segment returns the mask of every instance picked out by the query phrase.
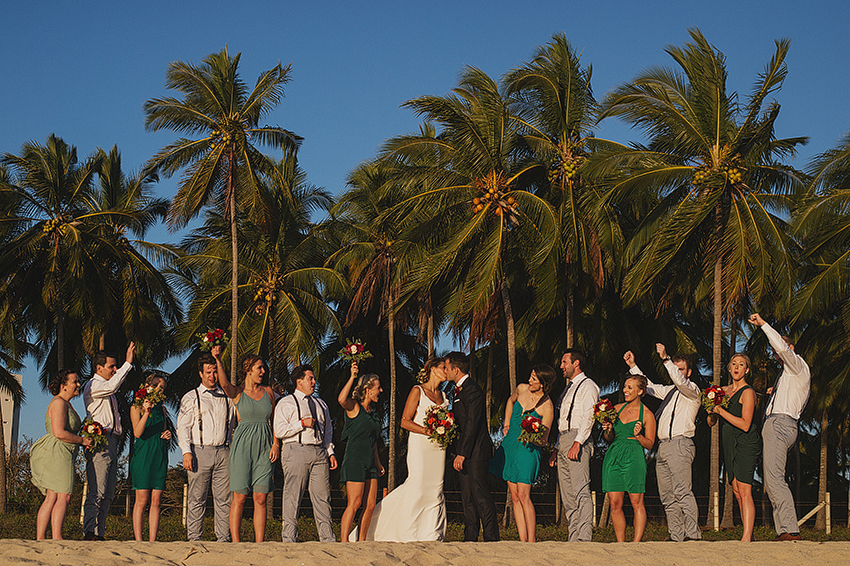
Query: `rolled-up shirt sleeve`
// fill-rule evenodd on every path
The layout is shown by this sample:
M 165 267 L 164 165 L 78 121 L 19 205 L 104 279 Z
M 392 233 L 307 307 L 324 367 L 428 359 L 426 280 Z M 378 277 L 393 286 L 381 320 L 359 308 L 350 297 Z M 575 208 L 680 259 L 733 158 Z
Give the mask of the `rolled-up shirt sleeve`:
M 280 439 L 285 440 L 290 438 L 304 430 L 304 428 L 297 416 L 297 412 L 293 402 L 297 402 L 288 396 L 279 401 L 275 410 L 273 427 L 275 436 Z
M 103 398 L 108 397 L 116 393 L 123 383 L 133 366 L 130 362 L 125 362 L 110 379 L 91 379 L 90 394 L 92 398 Z
M 681 393 L 690 399 L 699 400 L 701 391 L 699 387 L 685 376 L 676 364 L 670 360 L 667 360 L 664 365 L 672 381 Z
M 785 341 L 780 334 L 767 323 L 764 323 L 761 327 L 768 339 L 771 346 L 776 354 L 781 358 L 787 369 L 796 377 L 800 377 L 809 372 L 808 366 L 801 356 L 798 355 Z

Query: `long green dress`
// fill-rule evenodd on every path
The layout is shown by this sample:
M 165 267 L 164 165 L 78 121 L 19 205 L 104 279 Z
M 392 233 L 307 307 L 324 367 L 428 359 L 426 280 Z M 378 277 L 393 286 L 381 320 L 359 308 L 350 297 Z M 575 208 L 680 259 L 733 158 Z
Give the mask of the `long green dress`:
M 490 463 L 489 469 L 495 475 L 509 482 L 533 485 L 536 481 L 539 472 L 541 459 L 541 448 L 533 444 L 526 445 L 519 441 L 519 437 L 522 432 L 521 422 L 526 415 L 542 418 L 534 408 L 524 412 L 521 404 L 517 400 L 512 411 L 508 434 L 503 440 Z
M 641 402 L 639 419 L 624 424 L 620 419 L 619 416 L 626 406 L 621 407 L 614 425 L 615 439 L 608 448 L 603 461 L 602 480 L 604 492 L 626 492 L 631 494 L 644 493 L 646 481 L 646 462 L 644 449 L 637 439 L 628 437 L 634 437 L 634 426 L 637 421 L 643 421 L 644 407 Z
M 744 431 L 727 422 L 724 418 L 721 427 L 721 435 L 724 458 L 724 464 L 727 475 L 730 482 L 735 479 L 742 483 L 753 485 L 754 471 L 761 452 L 761 443 L 758 428 L 751 422 L 749 429 Z M 743 392 L 752 388 L 748 385 L 738 390 L 730 399 L 727 410 L 732 416 L 741 417 L 743 408 L 740 398 Z
M 345 451 L 341 468 L 341 474 L 340 478 L 342 482 L 364 482 L 370 479 L 377 478 L 377 470 L 375 462 L 375 447 L 380 434 L 380 425 L 375 415 L 375 411 L 367 412 L 361 405 L 357 414 L 352 420 L 346 412 L 341 440 L 346 442 Z
M 30 453 L 30 463 L 32 475 L 32 482 L 44 495 L 48 489 L 58 494 L 69 494 L 73 493 L 74 475 L 74 464 L 80 445 L 63 441 L 55 437 L 52 432 L 52 421 L 48 413 L 45 417 L 45 425 L 47 433 L 33 444 Z M 76 435 L 81 427 L 81 419 L 68 402 L 67 407 L 67 416 L 65 430 Z
M 134 490 L 165 490 L 168 461 L 168 441 L 160 437 L 166 427 L 166 418 L 163 404 L 157 404 L 152 408 L 142 435 L 134 440 L 133 449 L 130 459 L 129 468 Z
M 230 450 L 229 463 L 230 487 L 231 491 L 245 495 L 249 493 L 268 493 L 274 490 L 273 477 L 273 465 L 269 458 L 272 445 L 272 429 L 269 420 L 274 409 L 274 403 L 266 391 L 259 401 L 253 399 L 243 392 L 237 404 L 240 419 L 234 431 Z

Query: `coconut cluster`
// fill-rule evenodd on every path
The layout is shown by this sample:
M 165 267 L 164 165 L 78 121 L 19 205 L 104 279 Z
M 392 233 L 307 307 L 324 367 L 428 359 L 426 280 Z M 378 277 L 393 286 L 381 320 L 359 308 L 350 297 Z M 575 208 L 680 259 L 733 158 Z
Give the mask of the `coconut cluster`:
M 551 183 L 560 180 L 562 177 L 568 180 L 575 178 L 579 174 L 579 169 L 585 160 L 583 157 L 565 157 L 556 161 L 552 166 L 548 174 Z
M 61 224 L 63 223 L 62 219 L 58 218 L 52 218 L 45 221 L 42 230 L 44 234 L 49 233 L 55 229 Z
M 742 183 L 742 170 L 735 166 L 723 165 L 717 170 L 704 167 L 697 168 L 693 175 L 693 182 L 698 185 L 710 182 L 712 178 L 721 176 L 727 180 L 732 184 Z

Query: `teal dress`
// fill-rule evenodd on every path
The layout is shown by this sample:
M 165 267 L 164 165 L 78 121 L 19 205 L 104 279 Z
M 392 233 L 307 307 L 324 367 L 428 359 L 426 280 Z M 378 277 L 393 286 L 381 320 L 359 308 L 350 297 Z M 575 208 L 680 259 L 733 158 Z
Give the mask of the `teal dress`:
M 161 434 L 166 430 L 166 418 L 163 404 L 157 404 L 152 408 L 142 435 L 134 440 L 133 448 L 129 464 L 129 469 L 134 490 L 165 490 L 168 461 L 168 441 L 161 438 Z
M 536 482 L 539 473 L 541 462 L 541 447 L 533 444 L 526 445 L 519 441 L 519 437 L 522 431 L 521 423 L 527 414 L 541 419 L 535 408 L 524 412 L 521 405 L 517 400 L 513 407 L 508 434 L 503 440 L 490 463 L 490 472 L 508 482 L 532 485 Z
M 614 424 L 615 439 L 608 448 L 603 461 L 602 478 L 603 492 L 626 492 L 631 494 L 644 493 L 646 481 L 646 462 L 644 449 L 634 437 L 634 427 L 636 422 L 643 421 L 644 407 L 641 403 L 639 416 L 637 420 L 625 423 L 620 420 L 619 415 L 626 408 L 625 404 L 618 412 L 618 417 Z
M 239 421 L 234 431 L 230 451 L 229 464 L 230 486 L 231 491 L 245 495 L 249 493 L 268 493 L 273 491 L 273 465 L 269 458 L 272 445 L 272 430 L 269 420 L 275 405 L 266 391 L 259 401 L 253 399 L 243 392 L 236 406 L 239 412 Z
M 761 452 L 761 442 L 757 427 L 751 422 L 748 431 L 743 431 L 723 419 L 721 427 L 721 441 L 724 457 L 724 465 L 729 482 L 735 479 L 742 483 L 753 485 L 754 471 Z M 740 398 L 744 390 L 752 387 L 746 386 L 738 390 L 730 399 L 727 409 L 733 416 L 741 417 L 743 408 Z
M 46 434 L 35 442 L 30 451 L 30 462 L 32 477 L 32 482 L 44 495 L 48 489 L 58 494 L 69 494 L 73 493 L 74 477 L 74 464 L 80 445 L 66 442 L 53 436 L 51 419 L 48 413 L 45 418 Z M 77 434 L 81 426 L 81 420 L 70 404 L 66 403 L 67 407 L 66 431 Z
M 346 412 L 345 416 L 344 427 L 341 440 L 346 443 L 345 451 L 340 472 L 340 478 L 342 482 L 365 482 L 369 479 L 377 479 L 377 469 L 375 463 L 375 448 L 379 438 L 381 428 L 374 411 L 370 412 L 365 411 L 361 404 L 357 415 L 351 419 Z

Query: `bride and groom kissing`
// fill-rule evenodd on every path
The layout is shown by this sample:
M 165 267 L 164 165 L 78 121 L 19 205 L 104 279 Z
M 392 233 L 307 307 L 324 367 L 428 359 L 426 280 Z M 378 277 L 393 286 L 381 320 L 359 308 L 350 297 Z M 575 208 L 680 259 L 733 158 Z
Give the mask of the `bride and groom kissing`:
M 493 454 L 493 446 L 486 421 L 485 396 L 480 386 L 468 376 L 469 360 L 462 352 L 451 352 L 443 358 L 430 358 L 418 377 L 419 384 L 413 387 L 406 402 L 400 425 L 410 433 L 407 456 L 408 478 L 375 506 L 365 540 L 405 542 L 426 541 L 443 541 L 446 528 L 446 509 L 443 487 L 447 456 L 459 479 L 464 516 L 464 541 L 477 541 L 482 529 L 484 541 L 499 541 L 499 533 L 495 506 L 488 484 L 489 464 Z M 448 407 L 453 411 L 460 434 L 447 450 L 429 440 L 424 423 L 425 412 L 434 405 Z M 357 540 L 357 533 L 353 531 L 348 540 Z

